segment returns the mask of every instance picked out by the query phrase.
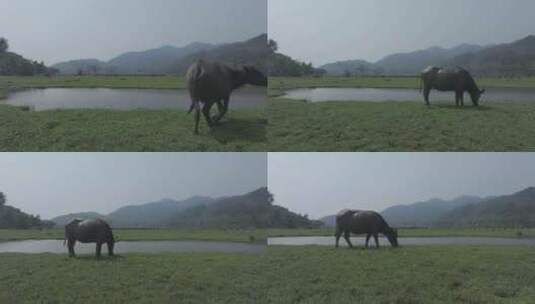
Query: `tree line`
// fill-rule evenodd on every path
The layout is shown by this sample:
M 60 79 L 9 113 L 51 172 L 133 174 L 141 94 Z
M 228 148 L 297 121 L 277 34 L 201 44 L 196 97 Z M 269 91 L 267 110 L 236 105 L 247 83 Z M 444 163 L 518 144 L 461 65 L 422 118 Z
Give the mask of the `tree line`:
M 7 76 L 23 76 L 46 75 L 50 76 L 59 73 L 56 69 L 49 68 L 42 62 L 33 61 L 26 59 L 20 55 L 9 51 L 9 43 L 6 38 L 0 37 L 0 75 Z
M 7 205 L 7 199 L 6 195 L 2 192 L 0 192 L 0 229 L 20 229 L 43 228 L 50 228 L 54 226 L 53 222 L 41 220 L 39 216 L 29 215 L 14 207 Z

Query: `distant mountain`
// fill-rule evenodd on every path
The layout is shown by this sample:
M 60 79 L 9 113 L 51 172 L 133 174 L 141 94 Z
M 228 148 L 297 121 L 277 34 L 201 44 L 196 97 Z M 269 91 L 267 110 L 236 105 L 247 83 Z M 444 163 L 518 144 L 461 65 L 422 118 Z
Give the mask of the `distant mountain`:
M 400 53 L 387 56 L 375 63 L 375 66 L 380 68 L 388 75 L 418 75 L 422 70 L 431 65 L 443 65 L 453 58 L 462 54 L 470 54 L 484 49 L 484 46 L 465 44 L 463 44 L 449 49 L 438 47 L 433 47 L 423 50 L 405 53 Z
M 262 188 L 253 192 L 244 195 L 225 198 L 220 199 L 212 204 L 192 208 L 178 214 L 171 222 L 171 226 L 185 228 L 212 228 L 223 229 L 272 228 L 302 228 L 319 227 L 322 223 L 310 220 L 306 217 L 294 213 L 285 208 L 278 206 L 272 204 L 272 196 L 266 188 Z
M 270 53 L 268 61 L 268 70 L 269 76 L 277 77 L 278 76 L 296 77 L 313 75 L 317 75 L 324 74 L 326 71 L 322 69 L 315 69 L 311 63 L 306 63 L 298 61 L 288 56 L 281 53 Z
M 447 227 L 535 227 L 535 188 L 532 187 L 510 195 L 499 196 L 457 208 L 445 214 L 437 221 L 437 225 Z
M 103 62 L 95 59 L 69 61 L 53 65 L 63 74 L 177 74 L 184 75 L 191 64 L 196 60 L 202 58 L 208 60 L 225 62 L 232 65 L 243 64 L 254 65 L 262 69 L 265 69 L 267 55 L 269 51 L 267 44 L 267 35 L 263 34 L 247 41 L 217 45 L 196 42 L 183 47 L 165 46 L 155 49 L 148 50 L 140 52 L 129 52 L 116 57 L 107 62 Z
M 457 65 L 462 66 L 467 69 L 478 75 L 495 76 L 511 75 L 522 76 L 535 76 L 535 36 L 531 35 L 515 42 L 502 44 L 490 47 L 474 52 L 459 54 L 449 62 L 452 65 Z
M 241 65 L 252 65 L 265 72 L 267 71 L 267 60 L 272 50 L 268 47 L 267 34 L 263 34 L 246 41 L 226 44 L 218 46 L 188 55 L 173 63 L 167 66 L 166 73 L 168 73 L 184 75 L 191 64 L 199 59 L 204 59 L 208 61 L 216 61 L 226 63 L 232 66 Z
M 213 198 L 197 196 L 182 201 L 178 201 L 170 199 L 165 199 L 155 202 L 148 203 L 140 205 L 122 207 L 107 216 L 114 227 L 127 227 L 131 228 L 136 227 L 159 227 L 168 222 L 177 214 L 189 208 L 197 206 L 209 205 L 215 201 Z
M 139 52 L 132 52 L 121 55 L 111 60 L 107 64 L 122 74 L 157 74 L 167 70 L 172 65 L 176 62 L 189 55 L 203 51 L 212 49 L 214 45 L 196 42 L 181 48 L 179 48 L 172 46 L 164 46 L 160 48 Z
M 324 65 L 319 67 L 326 70 L 329 75 L 339 76 L 346 75 L 417 75 L 428 66 L 433 65 L 447 65 L 455 56 L 471 54 L 482 50 L 486 48 L 478 45 L 462 44 L 452 48 L 433 47 L 426 49 L 403 53 L 398 53 L 389 55 L 374 63 L 372 63 L 362 60 L 355 60 L 341 61 Z
M 436 221 L 449 212 L 456 208 L 480 202 L 484 199 L 483 198 L 472 196 L 462 196 L 451 200 L 433 199 L 406 205 L 399 205 L 388 208 L 381 212 L 381 213 L 390 224 L 397 227 L 430 227 L 435 225 Z
M 145 204 L 125 206 L 107 215 L 98 214 L 94 212 L 80 213 L 60 216 L 51 220 L 59 226 L 63 226 L 74 218 L 102 218 L 110 222 L 113 227 L 132 228 L 149 228 L 170 227 L 193 228 L 280 228 L 314 227 L 321 226 L 320 222 L 310 220 L 306 217 L 293 213 L 285 208 L 273 204 L 271 195 L 265 187 L 247 194 L 220 198 L 213 198 L 197 196 L 181 201 L 166 199 Z
M 82 74 L 88 74 L 107 73 L 113 70 L 107 63 L 96 59 L 81 59 L 79 60 L 74 60 L 60 63 L 53 65 L 53 68 L 59 70 L 60 74 L 73 75 L 81 73 Z

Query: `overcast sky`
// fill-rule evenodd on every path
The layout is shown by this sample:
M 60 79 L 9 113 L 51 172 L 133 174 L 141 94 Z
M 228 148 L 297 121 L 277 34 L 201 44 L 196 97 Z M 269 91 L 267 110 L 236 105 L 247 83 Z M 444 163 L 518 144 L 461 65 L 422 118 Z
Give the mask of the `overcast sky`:
M 436 198 L 450 199 L 463 195 L 475 195 L 484 196 L 509 194 L 535 185 L 535 154 L 494 153 L 335 153 L 270 153 L 269 158 L 268 183 L 270 190 L 274 193 L 276 203 L 287 207 L 296 212 L 307 214 L 314 218 L 335 214 L 341 209 L 349 208 L 381 211 L 390 206 L 398 204 L 404 204 Z
M 194 42 L 222 43 L 240 41 L 267 32 L 267 0 L 110 0 L 54 0 L 50 1 L 36 0 L 0 0 L 0 35 L 9 39 L 11 50 L 34 60 L 43 60 L 48 64 L 53 64 L 61 61 L 85 58 L 94 58 L 106 60 L 127 51 L 138 51 L 168 45 L 182 46 Z
M 368 0 L 269 0 L 269 37 L 279 42 L 280 51 L 295 58 L 319 65 L 340 60 L 359 59 L 374 61 L 392 53 L 412 51 L 433 46 L 453 47 L 462 43 L 468 43 L 484 45 L 515 41 L 535 32 L 535 1 L 530 0 Z
M 243 194 L 267 186 L 267 155 L 263 153 L 147 153 L 36 153 L 0 153 L 0 190 L 7 195 L 8 203 L 31 214 L 39 214 L 43 219 L 69 213 L 85 211 L 93 211 L 108 213 L 122 206 L 156 201 L 163 198 L 184 199 L 197 195 L 216 197 Z

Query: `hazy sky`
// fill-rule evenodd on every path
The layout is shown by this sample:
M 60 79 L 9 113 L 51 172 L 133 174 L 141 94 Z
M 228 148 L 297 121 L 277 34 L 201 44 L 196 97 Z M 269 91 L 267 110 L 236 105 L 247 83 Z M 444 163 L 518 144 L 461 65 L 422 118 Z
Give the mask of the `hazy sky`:
M 0 0 L 0 35 L 8 38 L 13 51 L 35 60 L 44 60 L 48 65 L 61 61 L 84 58 L 94 58 L 106 60 L 127 51 L 143 50 L 168 45 L 182 46 L 195 41 L 217 43 L 240 41 L 267 32 L 267 0 L 110 0 L 55 0 L 51 1 L 35 0 Z
M 351 0 L 268 0 L 270 38 L 277 40 L 281 51 L 293 57 L 319 65 L 330 62 L 349 59 L 362 59 L 375 61 L 394 52 L 409 51 L 435 46 L 451 47 L 464 43 L 471 43 L 484 45 L 515 41 L 535 32 L 535 1 L 530 0 Z
M 124 205 L 146 203 L 164 198 L 183 199 L 196 195 L 217 197 L 230 195 L 243 194 L 267 186 L 267 155 L 263 153 L 110 153 L 33 153 L 0 153 L 0 190 L 7 195 L 9 204 L 32 214 L 39 214 L 43 218 L 49 218 L 63 214 L 84 211 L 93 211 L 108 213 Z
M 316 218 L 337 213 L 340 209 L 349 208 L 383 211 L 386 207 L 398 204 L 405 204 L 435 198 L 451 199 L 463 195 L 478 195 L 483 196 L 509 194 L 535 185 L 535 154 L 465 153 L 301 153 L 294 154 L 281 153 L 271 153 L 269 157 L 268 183 L 270 190 L 274 193 L 276 202 L 297 212 Z

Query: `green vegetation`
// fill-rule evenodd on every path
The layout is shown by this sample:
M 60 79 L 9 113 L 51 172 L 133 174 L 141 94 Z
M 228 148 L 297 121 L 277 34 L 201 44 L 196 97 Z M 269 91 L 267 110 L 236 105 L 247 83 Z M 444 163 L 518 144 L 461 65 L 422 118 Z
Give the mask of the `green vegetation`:
M 1 254 L 0 275 L 0 303 L 101 303 L 105 302 L 134 303 L 254 303 L 450 303 L 458 302 L 481 303 L 529 303 L 535 294 L 532 284 L 535 278 L 532 268 L 535 258 L 530 247 L 464 247 L 458 246 L 422 247 L 416 246 L 397 249 L 365 250 L 336 249 L 327 247 L 271 248 L 263 255 L 233 254 L 183 254 L 127 255 L 113 259 L 105 258 L 99 261 L 90 256 L 70 259 L 63 255 L 36 255 Z
M 326 76 L 324 77 L 270 77 L 269 82 L 269 93 L 272 97 L 282 95 L 285 90 L 300 88 L 316 88 L 320 87 L 329 88 L 413 88 L 415 89 L 420 87 L 420 79 L 417 77 L 392 77 L 384 76 L 344 77 Z M 535 88 L 535 77 L 517 77 L 515 78 L 495 77 L 493 78 L 481 78 L 475 79 L 481 88 Z
M 386 102 L 382 103 L 364 102 L 343 102 L 309 103 L 278 99 L 268 101 L 268 115 L 270 122 L 268 130 L 269 151 L 420 151 L 535 151 L 535 103 L 494 103 L 475 108 L 469 106 L 461 109 L 451 105 L 433 105 L 427 108 L 420 103 L 408 102 Z
M 182 89 L 186 88 L 186 82 L 184 77 L 172 76 L 57 76 L 53 77 L 39 76 L 30 77 L 0 76 L 0 88 L 18 89 L 27 88 L 46 88 L 50 87 L 69 88 L 125 88 L 148 89 Z
M 223 229 L 114 229 L 117 240 L 128 241 L 155 240 L 190 240 L 213 241 L 248 242 L 252 242 L 265 243 L 268 237 L 301 236 L 334 236 L 334 228 L 317 228 L 313 229 Z M 483 228 L 429 229 L 420 228 L 416 229 L 399 229 L 399 237 L 488 237 L 511 238 L 535 238 L 535 228 Z M 58 228 L 56 229 L 30 230 L 0 229 L 0 241 L 19 240 L 37 240 L 52 239 L 61 240 L 65 237 L 63 229 Z
M 266 129 L 265 115 L 263 109 L 233 111 L 225 121 L 211 131 L 203 124 L 199 137 L 193 133 L 193 118 L 184 111 L 148 110 L 123 111 L 103 110 L 66 110 L 31 112 L 10 106 L 0 105 L 0 151 L 105 151 L 109 152 L 124 151 L 265 151 Z

